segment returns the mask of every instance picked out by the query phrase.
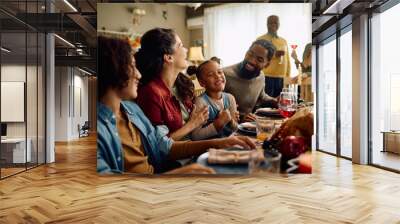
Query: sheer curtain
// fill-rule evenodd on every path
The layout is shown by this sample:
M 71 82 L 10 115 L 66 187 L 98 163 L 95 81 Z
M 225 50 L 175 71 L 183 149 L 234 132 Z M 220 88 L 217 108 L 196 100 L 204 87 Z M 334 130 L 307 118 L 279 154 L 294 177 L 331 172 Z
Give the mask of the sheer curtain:
M 300 60 L 301 59 L 305 45 L 311 42 L 311 3 L 250 3 L 248 4 L 228 4 L 205 9 L 204 18 L 204 40 L 205 46 L 204 51 L 206 59 L 215 56 L 220 57 L 223 61 L 224 66 L 230 65 L 241 61 L 250 45 L 256 38 L 267 32 L 266 21 L 268 16 L 273 15 L 279 16 L 280 20 L 280 26 L 278 35 L 286 39 L 289 44 L 298 44 L 297 52 Z M 292 75 L 296 74 L 294 62 L 292 60 Z M 289 51 L 291 52 L 289 45 Z

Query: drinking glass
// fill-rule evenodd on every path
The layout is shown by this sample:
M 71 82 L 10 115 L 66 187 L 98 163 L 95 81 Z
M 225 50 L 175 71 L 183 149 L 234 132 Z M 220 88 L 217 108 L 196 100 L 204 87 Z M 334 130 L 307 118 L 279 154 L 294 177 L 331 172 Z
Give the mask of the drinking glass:
M 282 156 L 279 152 L 260 149 L 255 149 L 250 152 L 250 157 L 248 165 L 249 173 L 249 174 L 254 175 L 260 175 L 275 174 L 280 173 L 281 162 L 281 158 Z
M 275 130 L 275 121 L 270 119 L 271 118 L 258 116 L 256 118 L 256 125 L 257 139 L 262 142 L 263 142 L 267 139 L 269 139 L 273 134 Z

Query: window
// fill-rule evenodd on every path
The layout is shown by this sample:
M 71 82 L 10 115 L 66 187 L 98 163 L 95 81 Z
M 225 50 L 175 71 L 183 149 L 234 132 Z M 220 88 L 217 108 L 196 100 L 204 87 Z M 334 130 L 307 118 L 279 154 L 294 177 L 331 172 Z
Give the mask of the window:
M 318 119 L 318 149 L 327 152 L 336 154 L 336 135 L 337 131 L 336 124 L 336 76 L 336 38 L 335 35 L 319 46 L 318 51 L 318 99 L 317 103 Z
M 1 102 L 0 108 L 1 114 L 2 137 L 0 147 L 0 177 L 1 179 L 37 166 L 41 164 L 45 163 L 45 62 L 46 55 L 45 48 L 45 35 L 10 16 L 0 11 L 0 17 L 11 21 L 1 25 L 0 36 L 0 43 L 1 51 L 0 64 L 1 74 L 0 78 Z M 18 5 L 23 12 L 32 13 L 40 12 L 40 7 L 44 2 L 37 1 L 33 2 L 19 2 Z M 15 5 L 12 1 L 4 4 L 8 4 Z
M 341 156 L 352 158 L 352 35 L 351 26 L 349 26 L 340 37 L 340 145 L 341 143 L 340 152 Z
M 398 21 L 400 21 L 400 3 L 382 13 L 374 15 L 371 20 L 372 37 L 371 62 L 371 100 L 370 98 L 371 108 L 370 114 L 372 125 L 371 123 L 372 159 L 372 163 L 378 165 L 393 169 L 400 170 L 400 155 L 395 153 L 400 153 L 400 132 L 398 134 L 394 133 L 390 138 L 385 141 L 383 132 L 400 131 L 400 70 L 398 59 L 398 54 L 400 51 L 400 45 L 397 43 L 400 38 L 400 34 L 395 27 L 398 27 Z

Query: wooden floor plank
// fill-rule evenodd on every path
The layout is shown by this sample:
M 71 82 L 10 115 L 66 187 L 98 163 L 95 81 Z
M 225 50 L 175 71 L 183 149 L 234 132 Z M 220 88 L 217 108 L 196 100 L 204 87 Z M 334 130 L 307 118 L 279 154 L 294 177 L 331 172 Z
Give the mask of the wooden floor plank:
M 96 173 L 96 138 L 92 136 L 75 142 L 56 144 L 56 163 L 42 166 L 0 181 L 0 223 L 211 223 L 400 223 L 400 175 L 369 166 L 356 165 L 347 160 L 340 159 L 320 152 L 313 152 L 313 175 L 271 176 L 262 178 L 248 177 L 175 177 L 165 176 L 148 178 L 144 177 L 118 175 L 112 176 L 101 176 Z

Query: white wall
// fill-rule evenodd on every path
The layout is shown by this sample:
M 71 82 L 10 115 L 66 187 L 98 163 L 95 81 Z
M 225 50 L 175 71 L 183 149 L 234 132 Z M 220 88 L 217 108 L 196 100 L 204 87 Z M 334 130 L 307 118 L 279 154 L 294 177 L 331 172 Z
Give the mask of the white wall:
M 88 119 L 88 78 L 81 76 L 84 74 L 75 68 L 69 67 L 56 67 L 55 72 L 56 76 L 56 80 L 55 84 L 56 88 L 55 95 L 55 141 L 67 141 L 79 138 L 78 137 L 78 124 L 83 125 Z M 82 112 L 81 114 L 77 105 L 81 105 Z M 79 97 L 81 101 L 79 104 Z M 79 95 L 79 89 L 80 91 L 80 98 Z
M 89 104 L 88 99 L 88 79 L 87 77 L 83 77 L 79 75 L 76 75 L 77 70 L 75 70 L 74 81 L 74 86 L 75 91 L 73 92 L 74 96 L 73 95 L 74 101 L 74 109 L 75 113 L 72 113 L 73 117 L 72 122 L 72 127 L 71 134 L 73 138 L 77 138 L 79 134 L 77 128 L 78 124 L 83 125 L 85 121 L 88 121 L 88 108 Z M 80 100 L 79 98 L 79 94 L 77 90 L 80 90 Z M 79 107 L 80 106 L 81 112 L 80 114 Z M 81 101 L 79 104 L 79 100 Z M 83 73 L 78 73 L 81 74 Z
M 68 67 L 56 67 L 55 72 L 56 76 L 55 77 L 55 126 L 56 124 L 55 133 L 55 141 L 68 141 L 69 124 L 68 126 L 69 108 L 69 102 L 68 104 L 69 96 L 68 97 L 69 89 L 70 80 Z
M 25 65 L 13 64 L 6 65 L 1 65 L 1 81 L 11 81 L 26 82 L 25 78 L 26 74 L 26 68 L 28 73 L 29 74 L 36 73 L 36 67 L 30 66 L 25 67 Z M 7 137 L 25 137 L 25 122 L 7 122 Z M 29 104 L 36 100 L 36 89 L 31 88 L 27 88 L 28 92 L 27 95 L 28 96 L 27 103 Z M 33 114 L 27 113 L 28 121 L 35 119 L 36 122 L 36 114 L 35 112 L 34 117 L 30 116 Z M 36 81 L 31 84 L 32 80 L 28 80 L 30 85 L 36 85 Z M 1 108 L 1 110 L 6 110 L 9 108 Z M 32 127 L 32 125 L 28 125 L 28 127 Z M 34 104 L 36 109 L 36 103 Z M 32 104 L 31 107 L 34 105 Z M 29 134 L 29 129 L 28 132 Z
M 25 82 L 25 73 L 26 73 L 25 69 L 26 69 L 25 65 L 13 64 L 9 64 L 11 65 L 2 65 L 1 68 L 1 80 L 4 81 L 18 81 Z M 24 122 L 10 122 L 12 123 L 7 123 L 7 137 L 25 137 L 25 126 L 26 126 Z M 7 110 L 7 108 L 1 108 L 1 110 Z M 29 70 L 33 69 L 30 67 L 28 67 L 28 71 Z
M 119 31 L 131 29 L 138 33 L 142 34 L 151 29 L 156 27 L 169 28 L 173 28 L 181 38 L 185 47 L 189 47 L 189 31 L 186 27 L 186 16 L 185 7 L 183 6 L 171 4 L 162 4 L 140 3 L 97 3 L 97 29 L 100 30 L 104 27 L 108 30 Z M 132 13 L 128 10 L 135 7 L 146 10 L 146 15 L 142 17 L 141 22 L 139 25 L 134 26 L 132 22 Z M 167 11 L 167 19 L 163 19 L 163 11 Z

